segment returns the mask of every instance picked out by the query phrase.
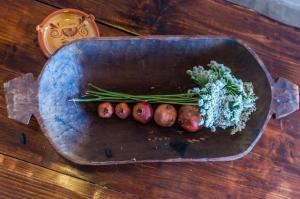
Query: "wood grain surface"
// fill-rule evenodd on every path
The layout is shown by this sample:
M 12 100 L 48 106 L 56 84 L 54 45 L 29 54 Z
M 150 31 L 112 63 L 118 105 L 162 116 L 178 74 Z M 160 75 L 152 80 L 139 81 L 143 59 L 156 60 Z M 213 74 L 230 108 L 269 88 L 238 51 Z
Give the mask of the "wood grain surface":
M 300 190 L 299 186 L 300 176 L 300 110 L 281 120 L 272 120 L 265 131 L 263 137 L 251 153 L 242 159 L 236 161 L 213 163 L 162 163 L 113 166 L 84 167 L 72 164 L 61 157 L 55 152 L 43 135 L 34 117 L 28 126 L 20 124 L 8 119 L 3 94 L 3 82 L 18 76 L 22 73 L 33 73 L 37 78 L 46 60 L 38 46 L 35 28 L 47 15 L 58 8 L 69 7 L 78 8 L 95 15 L 103 36 L 127 35 L 131 33 L 142 34 L 207 34 L 232 36 L 243 40 L 258 53 L 268 68 L 273 77 L 283 77 L 295 83 L 300 84 L 300 29 L 289 27 L 263 17 L 252 11 L 227 3 L 222 0 L 215 0 L 133 1 L 87 1 L 79 0 L 51 1 L 47 2 L 24 0 L 1 1 L 0 12 L 0 122 L 1 184 L 0 191 L 4 198 L 32 198 L 36 196 L 41 196 L 40 191 L 48 198 L 62 197 L 69 198 L 92 197 L 93 192 L 100 186 L 100 190 L 105 186 L 107 197 L 116 198 L 132 197 L 147 198 L 277 198 L 300 198 Z M 72 179 L 77 179 L 78 188 L 72 187 L 72 183 L 65 184 L 54 181 L 49 182 L 45 176 L 41 181 L 25 173 L 32 167 L 54 176 L 59 175 Z M 10 159 L 7 164 L 3 166 L 3 159 Z M 21 166 L 13 166 L 19 161 Z M 81 185 L 87 189 L 80 189 Z
M 4 155 L 0 154 L 0 194 L 1 198 L 5 197 L 12 198 L 22 198 L 20 199 L 29 198 L 94 198 L 105 199 L 118 197 L 120 193 L 109 189 L 107 187 L 99 185 L 57 172 L 35 165 Z M 135 196 L 126 194 L 122 194 L 122 198 L 138 198 Z

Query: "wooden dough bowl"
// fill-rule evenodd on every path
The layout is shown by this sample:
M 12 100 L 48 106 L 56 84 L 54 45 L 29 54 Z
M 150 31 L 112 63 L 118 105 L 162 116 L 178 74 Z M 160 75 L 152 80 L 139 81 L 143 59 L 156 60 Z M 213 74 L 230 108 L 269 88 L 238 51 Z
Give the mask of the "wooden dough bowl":
M 5 94 L 9 118 L 28 124 L 32 114 L 36 117 L 44 134 L 60 155 L 73 162 L 86 165 L 97 165 L 118 164 L 140 162 L 170 162 L 193 161 L 218 161 L 233 160 L 243 156 L 250 152 L 261 136 L 271 116 L 280 118 L 285 116 L 299 108 L 299 95 L 298 86 L 283 78 L 274 81 L 258 56 L 248 47 L 240 41 L 231 38 L 207 36 L 152 36 L 148 37 L 123 37 L 88 39 L 76 41 L 61 48 L 47 61 L 42 72 L 36 81 L 31 74 L 25 74 L 4 84 Z M 185 71 L 196 65 L 207 65 L 210 60 L 215 60 L 230 67 L 235 75 L 245 81 L 251 81 L 254 85 L 255 92 L 259 98 L 257 102 L 257 111 L 253 113 L 244 130 L 233 137 L 228 132 L 219 130 L 215 133 L 210 133 L 204 129 L 197 133 L 185 133 L 176 125 L 170 128 L 158 127 L 153 121 L 146 125 L 139 124 L 132 119 L 122 120 L 115 117 L 111 119 L 98 119 L 96 109 L 97 103 L 78 103 L 70 102 L 69 98 L 80 97 L 87 88 L 89 82 L 105 89 L 134 94 L 168 94 L 184 92 L 195 85 L 186 74 Z

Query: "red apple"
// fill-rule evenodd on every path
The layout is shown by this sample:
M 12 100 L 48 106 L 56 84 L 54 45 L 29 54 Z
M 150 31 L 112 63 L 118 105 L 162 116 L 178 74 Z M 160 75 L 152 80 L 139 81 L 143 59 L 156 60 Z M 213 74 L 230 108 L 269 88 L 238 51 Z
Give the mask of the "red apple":
M 196 132 L 199 130 L 203 127 L 202 122 L 203 124 L 203 118 L 199 112 L 199 108 L 197 106 L 193 106 L 187 105 L 186 106 L 182 106 L 179 110 L 178 122 L 183 129 L 189 132 Z
M 177 114 L 176 110 L 174 106 L 169 104 L 160 104 L 156 109 L 154 115 L 154 119 L 157 125 L 164 127 L 171 127 L 176 121 Z
M 121 119 L 125 119 L 130 115 L 131 111 L 127 103 L 121 102 L 123 103 L 118 103 L 115 107 L 115 114 Z
M 109 102 L 103 102 L 99 104 L 98 107 L 98 114 L 100 118 L 111 118 L 114 112 L 114 109 L 111 103 Z
M 149 122 L 152 119 L 153 115 L 153 111 L 152 106 L 148 103 L 144 102 L 140 102 L 140 103 L 135 104 L 133 108 L 133 116 L 135 120 L 141 123 L 145 124 Z

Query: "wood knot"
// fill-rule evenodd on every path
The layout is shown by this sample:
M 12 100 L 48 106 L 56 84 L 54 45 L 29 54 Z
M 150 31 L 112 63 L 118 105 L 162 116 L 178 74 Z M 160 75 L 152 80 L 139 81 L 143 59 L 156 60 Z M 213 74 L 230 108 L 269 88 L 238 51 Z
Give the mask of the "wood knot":
M 112 156 L 112 152 L 111 149 L 105 149 L 105 156 L 108 158 L 112 158 L 113 154 Z

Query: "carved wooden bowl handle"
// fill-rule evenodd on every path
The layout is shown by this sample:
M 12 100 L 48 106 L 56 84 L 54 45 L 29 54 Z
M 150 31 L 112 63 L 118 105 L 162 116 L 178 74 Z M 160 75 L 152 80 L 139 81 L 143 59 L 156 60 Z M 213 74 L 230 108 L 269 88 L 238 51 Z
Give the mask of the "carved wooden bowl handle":
M 33 74 L 29 73 L 28 74 L 24 74 L 19 77 L 16 78 L 11 80 L 4 83 L 4 91 L 6 100 L 8 115 L 9 118 L 13 119 L 25 124 L 28 124 L 32 115 L 36 113 L 38 104 L 37 101 L 37 83 L 34 79 Z
M 295 84 L 284 78 L 280 78 L 276 81 L 275 81 L 272 87 L 273 98 L 272 105 L 272 110 L 274 115 L 276 119 L 279 119 L 284 117 L 290 114 L 299 109 L 299 90 L 298 85 Z

